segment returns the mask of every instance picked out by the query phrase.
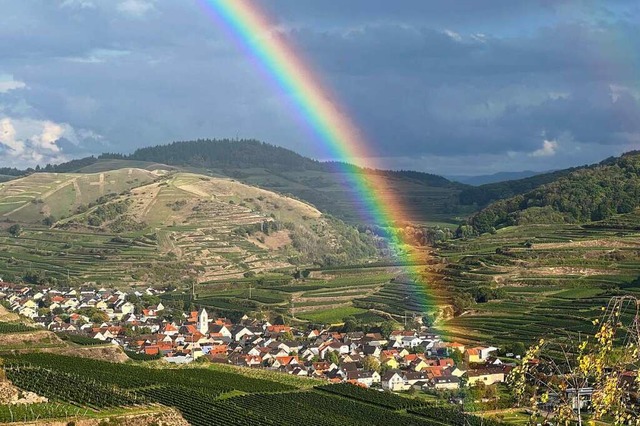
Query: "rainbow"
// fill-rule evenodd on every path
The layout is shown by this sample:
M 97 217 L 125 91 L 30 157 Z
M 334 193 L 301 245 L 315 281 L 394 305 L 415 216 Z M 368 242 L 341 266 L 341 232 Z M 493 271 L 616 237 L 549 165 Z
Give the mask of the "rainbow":
M 323 144 L 333 158 L 340 159 L 349 189 L 353 192 L 360 209 L 360 216 L 365 223 L 376 224 L 383 227 L 412 220 L 397 195 L 386 193 L 384 198 L 376 189 L 387 186 L 384 177 L 378 174 L 353 172 L 348 164 L 360 160 L 359 165 L 371 169 L 382 169 L 372 159 L 363 165 L 362 160 L 373 158 L 361 131 L 340 108 L 337 99 L 290 44 L 283 38 L 272 32 L 273 24 L 264 12 L 258 8 L 257 1 L 245 0 L 197 0 L 208 14 L 228 31 L 282 91 L 291 96 L 295 108 Z M 390 232 L 392 245 L 399 259 L 405 266 L 407 274 L 415 279 L 422 276 L 419 266 L 425 263 L 424 252 L 412 250 L 394 232 Z M 425 282 L 418 282 L 419 292 L 425 303 L 429 304 L 432 295 Z

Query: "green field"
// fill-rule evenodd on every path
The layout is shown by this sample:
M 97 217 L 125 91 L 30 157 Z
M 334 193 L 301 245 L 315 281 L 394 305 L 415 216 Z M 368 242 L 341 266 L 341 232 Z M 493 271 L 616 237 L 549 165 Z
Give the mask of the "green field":
M 342 322 L 342 319 L 348 316 L 355 316 L 367 312 L 366 310 L 349 306 L 345 307 L 333 308 L 330 309 L 314 311 L 310 313 L 301 314 L 299 317 L 302 319 L 308 320 L 315 323 L 325 323 L 330 324 Z
M 390 289 L 401 289 L 406 292 L 411 291 L 403 284 L 391 282 L 400 270 L 396 267 L 355 268 L 340 270 L 315 270 L 310 278 L 298 279 L 276 275 L 229 281 L 222 283 L 211 282 L 200 286 L 193 304 L 224 315 L 232 313 L 245 313 L 254 314 L 267 311 L 281 314 L 293 321 L 307 321 L 315 323 L 332 324 L 341 323 L 345 317 L 352 316 L 363 323 L 374 324 L 390 319 L 402 320 L 407 313 L 418 313 L 423 311 L 423 305 L 413 305 L 404 298 L 397 300 L 389 295 Z M 177 292 L 161 296 L 166 299 L 192 300 L 188 293 Z M 372 299 L 378 300 L 373 304 Z

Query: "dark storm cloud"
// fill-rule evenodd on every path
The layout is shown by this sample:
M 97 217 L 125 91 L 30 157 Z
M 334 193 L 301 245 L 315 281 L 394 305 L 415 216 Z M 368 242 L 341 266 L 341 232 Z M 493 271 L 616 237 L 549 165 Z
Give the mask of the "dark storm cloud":
M 469 171 L 491 172 L 493 168 L 548 168 L 551 163 L 563 166 L 592 161 L 636 146 L 640 138 L 640 59 L 639 9 L 635 2 L 618 0 L 596 9 L 591 2 L 463 0 L 449 2 L 360 0 L 315 2 L 268 0 L 260 3 L 273 15 L 278 31 L 304 55 L 367 136 L 371 149 L 388 166 L 438 171 L 434 163 L 461 171 L 475 157 L 484 163 L 471 165 Z M 86 153 L 131 150 L 141 146 L 200 137 L 254 137 L 320 157 L 323 151 L 282 93 L 196 3 L 173 0 L 74 0 L 17 2 L 1 1 L 0 27 L 0 118 L 8 133 L 0 135 L 1 163 L 22 162 L 27 165 L 43 157 L 54 161 Z M 46 128 L 61 137 L 54 147 L 29 143 L 30 138 L 43 139 Z M 27 147 L 19 154 L 7 146 Z

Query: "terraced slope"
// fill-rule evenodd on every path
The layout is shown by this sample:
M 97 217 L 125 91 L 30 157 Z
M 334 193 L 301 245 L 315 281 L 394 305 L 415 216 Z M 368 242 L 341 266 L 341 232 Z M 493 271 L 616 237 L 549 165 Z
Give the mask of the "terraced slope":
M 154 181 L 158 177 L 158 173 L 139 169 L 131 168 L 92 174 L 70 174 L 38 173 L 6 182 L 0 184 L 0 218 L 21 223 L 41 223 L 44 218 L 51 216 L 58 218 L 69 216 L 80 207 L 93 203 L 102 196 L 113 193 L 117 194 Z
M 6 220 L 5 230 L 0 232 L 0 273 L 9 278 L 26 276 L 33 272 L 41 275 L 28 278 L 39 282 L 50 277 L 58 279 L 73 278 L 80 281 L 144 283 L 183 282 L 187 277 L 202 282 L 240 278 L 245 274 L 292 267 L 292 263 L 313 262 L 318 253 L 338 256 L 344 253 L 345 245 L 354 244 L 353 238 L 341 235 L 349 229 L 332 219 L 324 218 L 316 208 L 298 200 L 225 178 L 215 178 L 196 174 L 145 170 L 132 168 L 91 174 L 36 174 L 0 185 L 0 213 Z M 11 235 L 7 230 L 15 222 L 25 227 L 18 236 Z
M 503 228 L 493 235 L 487 234 L 474 239 L 456 242 L 440 254 L 447 260 L 444 265 L 434 266 L 433 276 L 442 284 L 462 294 L 476 294 L 479 288 L 498 290 L 498 298 L 484 303 L 472 303 L 465 308 L 465 314 L 447 321 L 442 326 L 451 336 L 463 341 L 506 343 L 520 342 L 529 343 L 546 335 L 578 334 L 593 331 L 592 320 L 599 317 L 601 309 L 613 295 L 629 294 L 640 295 L 640 210 L 632 213 L 585 225 L 532 225 Z

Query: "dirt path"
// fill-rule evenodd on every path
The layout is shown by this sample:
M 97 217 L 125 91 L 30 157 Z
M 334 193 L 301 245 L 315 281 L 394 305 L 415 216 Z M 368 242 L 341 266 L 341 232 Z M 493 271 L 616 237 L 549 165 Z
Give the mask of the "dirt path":
M 159 228 L 155 228 L 158 238 L 159 245 L 162 251 L 166 253 L 171 252 L 175 253 L 178 259 L 182 258 L 183 252 L 181 248 L 177 246 L 171 237 L 170 233 L 168 231 L 164 231 Z
M 73 185 L 75 192 L 75 201 L 74 203 L 76 206 L 81 204 L 81 200 L 82 194 L 80 187 L 77 181 L 77 178 L 76 178 L 74 179 L 73 180 Z

